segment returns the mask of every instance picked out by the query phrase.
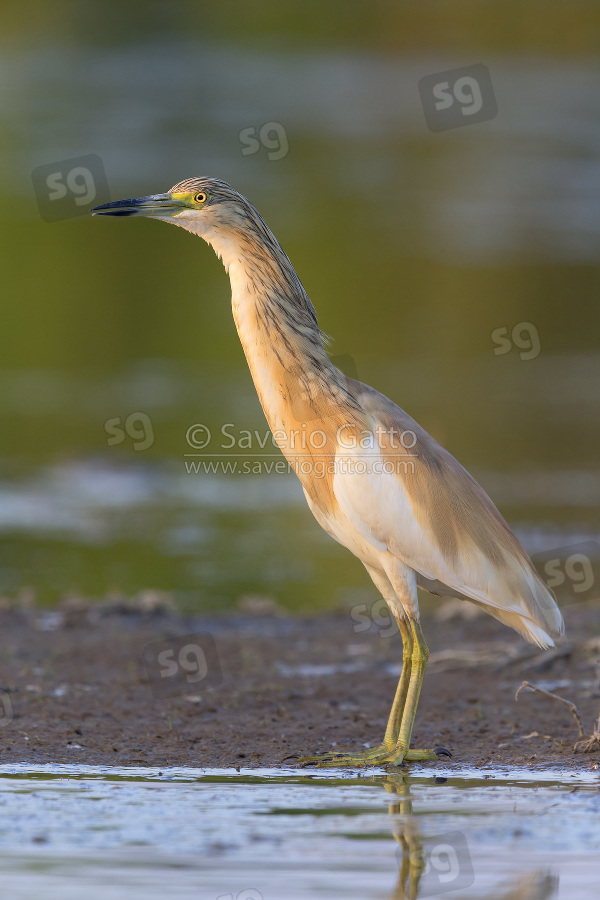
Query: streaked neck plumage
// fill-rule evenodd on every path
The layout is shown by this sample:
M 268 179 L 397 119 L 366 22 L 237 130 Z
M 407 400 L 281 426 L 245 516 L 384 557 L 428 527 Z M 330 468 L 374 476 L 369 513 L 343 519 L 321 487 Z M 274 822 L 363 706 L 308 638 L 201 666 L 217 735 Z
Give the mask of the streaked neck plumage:
M 229 227 L 218 228 L 200 235 L 215 249 L 230 277 L 234 319 L 260 401 L 270 426 L 274 432 L 282 429 L 286 432 L 322 417 L 325 407 L 355 405 L 355 400 L 349 392 L 345 377 L 330 361 L 324 347 L 325 336 L 319 328 L 314 309 L 289 259 L 257 212 L 253 226 L 260 231 Z

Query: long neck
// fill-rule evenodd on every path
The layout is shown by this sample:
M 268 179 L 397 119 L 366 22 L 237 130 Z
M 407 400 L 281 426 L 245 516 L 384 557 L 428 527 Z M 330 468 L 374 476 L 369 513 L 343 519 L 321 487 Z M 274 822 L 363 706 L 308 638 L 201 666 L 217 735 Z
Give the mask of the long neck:
M 275 432 L 282 430 L 287 434 L 294 428 L 308 427 L 328 414 L 324 410 L 349 401 L 345 376 L 331 364 L 323 345 L 323 336 L 318 326 L 314 310 L 293 267 L 279 246 L 265 254 L 263 247 L 259 257 L 248 244 L 223 259 L 231 279 L 233 315 L 259 398 L 271 429 Z
M 299 477 L 313 511 L 319 509 L 325 518 L 338 507 L 333 487 L 333 471 L 331 463 L 335 460 L 340 429 L 353 424 L 360 429 L 361 409 L 350 381 L 332 364 L 326 354 L 313 307 L 287 256 L 262 220 L 256 218 L 257 230 L 253 236 L 242 230 L 205 236 L 222 259 L 231 281 L 233 316 L 261 404 L 275 440 Z

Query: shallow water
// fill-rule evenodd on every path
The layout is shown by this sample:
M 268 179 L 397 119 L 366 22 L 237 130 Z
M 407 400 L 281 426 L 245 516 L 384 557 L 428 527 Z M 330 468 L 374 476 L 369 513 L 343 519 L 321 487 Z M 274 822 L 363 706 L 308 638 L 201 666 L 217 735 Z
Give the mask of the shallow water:
M 0 878 L 3 896 L 14 898 L 102 898 L 175 896 L 200 900 L 302 900 L 306 898 L 388 898 L 440 896 L 490 898 L 588 898 L 596 895 L 600 841 L 600 775 L 466 770 L 445 776 L 442 769 L 406 775 L 344 776 L 335 771 L 305 773 L 296 770 L 168 769 L 73 766 L 11 766 L 0 769 Z
M 182 611 L 208 611 L 234 607 L 244 596 L 259 596 L 289 609 L 318 610 L 334 605 L 372 604 L 377 597 L 360 565 L 349 563 L 349 554 L 317 526 L 307 508 L 299 481 L 292 474 L 249 477 L 216 474 L 196 477 L 171 464 L 154 462 L 120 465 L 101 459 L 67 460 L 11 480 L 0 480 L 0 595 L 48 604 L 72 594 L 98 598 L 138 595 L 148 589 L 168 593 Z M 600 601 L 600 532 L 597 525 L 543 520 L 534 522 L 511 520 L 518 536 L 562 604 Z M 551 493 L 541 473 L 521 479 L 488 470 L 481 482 L 492 487 L 496 501 L 514 502 L 509 491 L 520 492 L 521 514 L 544 493 L 578 495 L 579 508 L 593 512 L 600 502 L 600 473 L 564 472 L 562 480 L 555 474 Z M 560 564 L 567 573 L 559 584 L 554 565 Z M 569 559 L 580 561 L 570 570 Z

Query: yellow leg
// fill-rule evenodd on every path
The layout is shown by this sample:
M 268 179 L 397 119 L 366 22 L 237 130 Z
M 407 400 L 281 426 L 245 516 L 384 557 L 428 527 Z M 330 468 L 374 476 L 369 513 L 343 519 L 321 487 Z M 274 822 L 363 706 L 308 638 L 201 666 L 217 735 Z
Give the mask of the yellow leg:
M 398 618 L 397 621 L 403 644 L 403 658 L 402 669 L 388 721 L 382 746 L 391 751 L 396 745 L 398 738 L 411 676 L 412 656 L 412 636 L 406 620 Z
M 429 653 L 419 622 L 411 619 L 409 624 L 413 636 L 411 675 L 396 743 L 396 751 L 397 763 L 406 759 L 411 760 L 417 760 L 437 758 L 436 754 L 431 751 L 422 750 L 409 750 L 410 742 L 421 689 L 426 669 Z
M 410 738 L 428 656 L 428 652 L 419 623 L 404 619 L 397 619 L 403 643 L 403 666 L 387 725 L 383 742 L 380 746 L 366 751 L 347 754 L 328 753 L 321 756 L 300 757 L 299 762 L 328 767 L 391 764 L 399 765 L 405 760 L 414 760 L 437 759 L 435 751 L 409 750 Z

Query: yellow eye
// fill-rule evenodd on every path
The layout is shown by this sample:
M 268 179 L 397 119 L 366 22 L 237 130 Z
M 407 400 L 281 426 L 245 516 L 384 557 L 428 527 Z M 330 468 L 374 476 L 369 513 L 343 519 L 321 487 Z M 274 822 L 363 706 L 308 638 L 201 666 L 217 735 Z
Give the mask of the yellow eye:
M 193 197 L 194 201 L 200 204 L 204 203 L 207 199 L 207 195 L 203 192 L 199 192 Z

